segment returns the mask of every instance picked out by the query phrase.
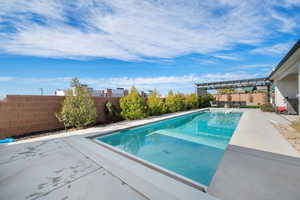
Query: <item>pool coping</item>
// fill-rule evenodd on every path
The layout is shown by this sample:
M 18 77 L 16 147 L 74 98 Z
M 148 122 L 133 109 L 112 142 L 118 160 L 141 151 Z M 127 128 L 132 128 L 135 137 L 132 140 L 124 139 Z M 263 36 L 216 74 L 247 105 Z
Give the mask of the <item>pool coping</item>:
M 202 108 L 204 109 L 199 109 L 174 113 L 169 114 L 161 116 L 156 116 L 152 118 L 148 118 L 141 120 L 131 121 L 127 124 L 119 126 L 115 128 L 108 130 L 102 130 L 95 132 L 90 133 L 86 133 L 76 138 L 78 142 L 87 143 L 83 147 L 87 147 L 88 144 L 93 144 L 94 146 L 92 148 L 94 152 L 90 152 L 83 150 L 83 153 L 87 155 L 91 154 L 95 154 L 100 153 L 94 151 L 100 150 L 99 147 L 101 147 L 101 153 L 105 149 L 106 149 L 105 153 L 101 154 L 102 158 L 98 158 L 94 155 L 90 155 L 89 157 L 94 157 L 94 162 L 98 159 L 103 161 L 103 158 L 105 158 L 107 163 L 111 163 L 115 158 L 117 156 L 121 157 L 123 163 L 126 162 L 126 165 L 123 165 L 117 162 L 112 164 L 123 168 L 127 173 L 121 174 L 124 172 L 116 171 L 112 170 L 111 172 L 117 176 L 126 176 L 125 181 L 132 178 L 127 176 L 129 174 L 133 175 L 138 179 L 144 179 L 142 186 L 149 181 L 146 175 L 136 172 L 131 169 L 133 165 L 139 165 L 136 169 L 143 170 L 148 170 L 152 171 L 151 174 L 160 174 L 160 176 L 165 177 L 157 181 L 150 180 L 151 185 L 157 186 L 159 183 L 164 182 L 166 186 L 165 185 L 163 191 L 169 194 L 175 195 L 177 199 L 179 195 L 175 194 L 179 191 L 172 191 L 171 186 L 175 182 L 185 189 L 180 189 L 180 193 L 186 193 L 187 191 L 194 194 L 194 190 L 198 191 L 197 196 L 202 194 L 209 199 L 217 199 L 207 192 L 210 185 L 206 186 L 201 184 L 181 175 L 161 167 L 143 159 L 137 157 L 98 140 L 94 139 L 100 136 L 111 134 L 119 131 L 126 130 L 147 125 L 166 120 L 179 117 L 185 115 L 201 112 L 209 111 L 214 112 L 223 112 L 229 109 L 220 109 Z M 133 187 L 142 187 L 144 192 L 152 189 L 144 188 L 141 186 L 137 185 L 133 185 Z M 245 109 L 237 109 L 232 112 L 240 112 L 244 113 Z M 230 145 L 230 141 L 224 152 L 228 151 Z M 242 119 L 241 118 L 237 126 L 233 135 L 236 133 L 236 130 L 240 123 Z M 116 166 L 110 166 L 106 169 L 114 168 Z M 137 180 L 129 180 L 134 183 Z
M 97 132 L 87 134 L 86 133 L 84 137 L 87 138 L 92 139 L 96 137 L 102 136 L 114 133 L 120 131 L 126 130 L 139 127 L 142 126 L 151 124 L 162 121 L 179 117 L 184 115 L 191 114 L 199 112 L 208 111 L 210 111 L 210 108 L 201 108 L 203 109 L 190 110 L 190 111 L 174 113 L 171 113 L 171 115 L 167 114 L 166 116 L 154 116 L 158 118 L 150 119 L 147 118 L 143 120 L 147 120 L 146 122 L 142 122 L 137 124 L 131 125 L 121 128 L 119 128 L 112 130 Z
M 114 129 L 115 130 L 104 131 L 100 133 L 92 133 L 85 136 L 83 137 L 85 138 L 95 143 L 97 143 L 96 144 L 125 157 L 153 170 L 154 170 L 164 175 L 174 179 L 180 182 L 190 186 L 199 190 L 206 193 L 209 186 L 204 185 L 193 180 L 183 176 L 170 170 L 166 169 L 155 164 L 140 158 L 136 156 L 121 150 L 105 143 L 96 139 L 97 137 L 113 134 L 120 131 L 125 130 L 131 129 L 151 124 L 166 120 L 175 118 L 186 115 L 200 112 L 211 111 L 211 109 L 209 108 L 202 108 L 204 109 L 199 109 L 191 111 L 179 113 L 175 113 L 175 115 L 165 116 L 159 117 L 153 120 L 148 121 L 146 122 L 133 125 L 122 128 Z M 223 152 L 227 151 L 228 146 L 227 146 Z M 244 112 L 239 110 L 235 112 L 240 112 Z

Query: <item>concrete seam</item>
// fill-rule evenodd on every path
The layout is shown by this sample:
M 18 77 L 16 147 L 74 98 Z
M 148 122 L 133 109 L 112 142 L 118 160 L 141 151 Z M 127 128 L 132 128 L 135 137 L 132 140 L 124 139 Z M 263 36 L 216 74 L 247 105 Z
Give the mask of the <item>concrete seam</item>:
M 68 145 L 69 146 L 73 149 L 77 151 L 81 154 L 86 158 L 87 158 L 93 162 L 98 166 L 104 169 L 107 173 L 121 181 L 123 183 L 124 183 L 131 189 L 137 193 L 145 198 L 150 200 L 151 199 L 146 196 L 146 195 L 141 192 L 137 190 L 132 186 L 130 185 L 119 177 L 115 175 L 105 168 L 97 163 L 97 162 L 92 159 L 88 156 L 83 153 L 83 152 L 79 150 L 67 141 L 63 139 Z

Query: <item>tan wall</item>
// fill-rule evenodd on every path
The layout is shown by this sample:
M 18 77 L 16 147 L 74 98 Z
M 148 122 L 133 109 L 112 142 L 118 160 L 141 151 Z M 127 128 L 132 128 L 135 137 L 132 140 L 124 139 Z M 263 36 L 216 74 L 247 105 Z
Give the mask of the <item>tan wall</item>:
M 23 95 L 8 95 L 6 99 L 0 102 L 0 138 L 22 135 L 27 133 L 43 131 L 56 129 L 63 128 L 63 124 L 58 122 L 56 118 L 54 113 L 59 111 L 61 107 L 64 97 L 56 96 L 45 96 Z M 107 122 L 107 118 L 104 111 L 105 104 L 109 99 L 113 104 L 118 105 L 119 103 L 119 98 L 94 97 L 95 102 L 97 109 L 97 122 Z
M 246 105 L 261 105 L 267 103 L 267 94 L 265 93 L 244 93 L 242 94 L 230 94 L 232 99 L 230 100 L 233 102 L 246 102 Z M 216 101 L 228 101 L 228 94 L 222 95 L 215 94 L 217 95 L 212 95 L 214 96 Z M 252 97 L 252 101 L 251 99 Z

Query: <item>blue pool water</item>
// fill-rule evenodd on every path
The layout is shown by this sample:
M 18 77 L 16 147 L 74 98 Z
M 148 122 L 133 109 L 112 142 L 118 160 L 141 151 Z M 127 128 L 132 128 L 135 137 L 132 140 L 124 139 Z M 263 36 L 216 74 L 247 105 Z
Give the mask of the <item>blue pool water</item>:
M 208 186 L 217 168 L 226 148 L 242 114 L 243 113 L 222 113 L 198 112 L 142 126 L 99 137 L 96 139 L 113 146 L 119 149 L 167 169 L 204 185 Z

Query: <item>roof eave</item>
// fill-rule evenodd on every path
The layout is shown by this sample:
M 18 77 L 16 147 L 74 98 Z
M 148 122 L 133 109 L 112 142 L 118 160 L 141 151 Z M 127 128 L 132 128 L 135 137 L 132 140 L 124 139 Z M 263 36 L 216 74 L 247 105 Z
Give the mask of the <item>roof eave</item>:
M 279 63 L 276 67 L 267 78 L 267 79 L 272 80 L 274 80 L 274 77 L 276 73 L 284 64 L 300 47 L 300 39 L 299 39 L 290 50 Z

